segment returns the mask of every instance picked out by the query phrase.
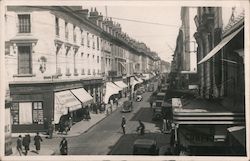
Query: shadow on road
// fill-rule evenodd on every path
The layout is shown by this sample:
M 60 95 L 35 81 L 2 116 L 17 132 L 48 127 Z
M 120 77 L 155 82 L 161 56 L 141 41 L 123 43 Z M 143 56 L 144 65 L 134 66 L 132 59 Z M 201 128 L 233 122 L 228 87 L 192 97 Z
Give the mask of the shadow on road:
M 153 121 L 152 118 L 153 113 L 153 109 L 149 108 L 142 108 L 129 120 L 132 121 L 137 121 L 141 120 L 142 122 L 151 123 L 155 124 L 156 127 L 160 129 L 162 128 L 162 121 Z
M 167 146 L 165 145 L 170 145 L 169 139 L 170 141 L 170 135 L 166 134 L 158 133 L 146 133 L 145 135 L 131 134 L 126 134 L 121 137 L 114 146 L 110 146 L 110 153 L 109 151 L 108 155 L 132 155 L 133 151 L 133 144 L 136 139 L 152 139 L 156 140 L 157 144 L 158 147 Z

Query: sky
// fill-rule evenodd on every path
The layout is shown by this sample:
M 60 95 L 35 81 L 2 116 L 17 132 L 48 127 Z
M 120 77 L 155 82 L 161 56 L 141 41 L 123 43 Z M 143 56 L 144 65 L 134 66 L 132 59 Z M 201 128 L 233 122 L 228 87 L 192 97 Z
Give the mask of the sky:
M 141 7 L 139 6 L 107 6 L 107 11 L 108 17 L 113 17 L 113 21 L 120 23 L 122 27 L 122 31 L 126 33 L 131 37 L 139 41 L 143 42 L 153 51 L 157 52 L 161 59 L 166 61 L 171 62 L 173 51 L 175 47 L 176 40 L 181 22 L 180 19 L 180 7 L 176 7 L 146 6 Z M 142 21 L 154 23 L 167 24 L 165 25 L 157 25 L 153 24 L 141 23 L 116 19 L 115 18 L 129 19 Z M 105 11 L 105 7 L 98 6 L 97 9 L 100 13 L 101 11 L 104 16 L 106 16 Z
M 105 11 L 105 6 L 96 6 L 98 12 L 101 12 L 104 17 L 106 16 L 106 12 L 108 17 L 113 17 L 113 21 L 120 23 L 122 28 L 122 31 L 126 33 L 131 37 L 137 40 L 145 43 L 151 50 L 156 52 L 162 60 L 166 61 L 171 62 L 173 53 L 176 45 L 176 41 L 179 31 L 181 24 L 181 19 L 180 14 L 181 6 L 160 6 L 155 5 L 151 6 L 133 6 L 129 5 L 115 6 L 114 5 L 108 6 L 108 4 Z M 228 6 L 225 8 L 224 6 L 222 9 L 223 24 L 226 25 L 231 15 L 233 6 Z M 163 24 L 165 25 L 160 25 L 144 23 L 132 22 L 134 21 L 120 20 L 121 19 L 125 19 L 155 23 Z M 243 10 L 236 8 L 236 14 Z M 90 7 L 86 7 L 89 9 L 90 11 Z

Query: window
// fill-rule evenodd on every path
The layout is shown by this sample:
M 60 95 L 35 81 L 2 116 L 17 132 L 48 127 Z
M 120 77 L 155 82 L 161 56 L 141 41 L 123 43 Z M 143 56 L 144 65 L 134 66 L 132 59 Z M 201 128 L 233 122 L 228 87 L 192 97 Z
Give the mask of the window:
M 84 39 L 83 30 L 81 30 L 81 45 L 84 45 Z
M 99 56 L 97 56 L 97 63 L 99 63 Z
M 68 24 L 69 23 L 65 22 L 65 38 L 67 41 L 69 37 Z
M 90 47 L 90 46 L 89 33 L 87 33 L 87 46 Z
M 81 57 L 83 57 L 84 53 L 82 51 L 81 53 Z
M 55 25 L 56 29 L 56 36 L 59 36 L 60 34 L 59 21 L 58 17 L 55 17 L 55 23 L 56 27 Z
M 95 42 L 94 35 L 92 35 L 92 39 L 93 41 L 92 46 L 93 44 L 93 49 L 95 49 Z
M 28 14 L 20 14 L 22 15 L 18 15 L 19 27 L 18 25 L 19 31 L 19 33 L 29 33 L 31 32 L 31 28 L 30 15 Z
M 87 54 L 87 58 L 89 58 L 90 54 Z
M 97 50 L 99 50 L 99 37 L 97 37 Z
M 12 121 L 12 125 L 16 125 L 19 124 L 19 104 L 17 103 L 12 103 L 11 110 Z
M 37 124 L 41 124 L 45 123 L 43 121 L 43 107 L 42 102 L 33 102 L 33 123 Z
M 32 74 L 32 70 L 31 63 L 32 59 L 31 58 L 31 46 L 29 45 L 25 46 L 18 46 L 18 74 Z
M 75 44 L 76 42 L 76 38 L 77 40 L 76 35 L 76 26 L 74 24 L 73 29 L 73 40 Z

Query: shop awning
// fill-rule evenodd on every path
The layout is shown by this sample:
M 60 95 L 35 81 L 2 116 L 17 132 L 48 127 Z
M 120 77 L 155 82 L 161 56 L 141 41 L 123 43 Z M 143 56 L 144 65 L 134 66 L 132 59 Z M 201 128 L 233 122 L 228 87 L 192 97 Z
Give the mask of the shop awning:
M 199 62 L 197 63 L 200 64 L 206 62 L 208 60 L 216 54 L 220 50 L 231 40 L 243 29 L 243 26 L 237 30 L 230 35 L 226 37 L 214 48 Z
M 115 81 L 114 83 L 121 88 L 127 88 L 128 86 L 122 81 Z
M 76 89 L 70 90 L 73 94 L 73 95 L 79 99 L 84 106 L 90 104 L 92 101 L 93 103 L 93 97 L 83 88 L 80 88 Z
M 109 100 L 110 96 L 114 95 L 115 94 L 119 94 L 119 91 L 122 89 L 111 82 L 107 82 L 106 85 L 106 91 L 104 97 L 104 103 L 106 103 L 107 104 Z
M 54 114 L 54 122 L 57 123 L 59 122 L 61 116 L 67 114 L 69 110 L 70 112 L 82 108 L 81 103 L 69 90 L 65 90 L 67 91 L 57 92 L 53 95 L 55 95 Z
M 148 80 L 150 79 L 150 75 L 148 74 L 143 74 L 143 78 L 141 79 Z

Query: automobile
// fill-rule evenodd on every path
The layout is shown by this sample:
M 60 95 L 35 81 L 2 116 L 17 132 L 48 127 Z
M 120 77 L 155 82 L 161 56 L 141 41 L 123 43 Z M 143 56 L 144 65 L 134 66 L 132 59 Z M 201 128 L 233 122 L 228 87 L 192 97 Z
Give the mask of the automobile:
M 131 112 L 133 109 L 133 105 L 132 101 L 128 100 L 124 102 L 121 108 L 121 112 Z
M 142 95 L 137 95 L 136 97 L 136 101 L 139 102 L 143 100 L 143 99 Z
M 154 90 L 154 84 L 149 84 L 148 89 L 149 92 L 153 92 Z
M 152 139 L 136 139 L 133 144 L 133 155 L 158 155 L 159 151 L 158 147 L 157 146 L 156 140 Z

